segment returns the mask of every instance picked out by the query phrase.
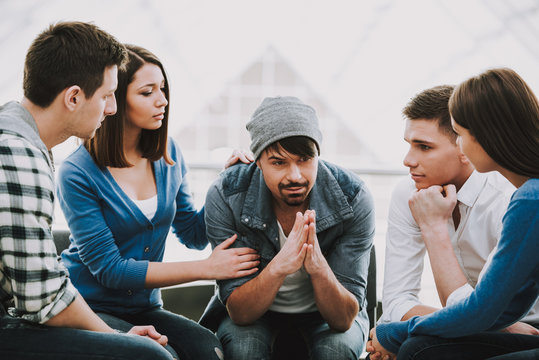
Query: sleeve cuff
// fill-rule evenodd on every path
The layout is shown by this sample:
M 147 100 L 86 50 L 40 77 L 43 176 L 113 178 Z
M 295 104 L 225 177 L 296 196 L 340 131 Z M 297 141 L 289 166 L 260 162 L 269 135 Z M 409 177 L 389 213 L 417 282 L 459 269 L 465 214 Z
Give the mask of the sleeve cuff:
M 395 354 L 397 354 L 402 344 L 408 337 L 408 327 L 409 321 L 404 321 L 400 322 L 393 322 L 391 323 L 378 325 L 376 328 L 376 336 L 379 343 L 387 350 Z
M 446 303 L 446 307 L 455 305 L 457 303 L 466 298 L 472 293 L 474 289 L 467 283 L 453 291 L 448 297 Z
M 380 319 L 378 323 L 384 323 L 397 322 L 401 321 L 402 317 L 416 305 L 421 305 L 421 303 L 417 301 L 408 299 L 402 302 L 389 307 L 387 310 L 385 308 Z
M 129 259 L 128 264 L 126 270 L 125 278 L 125 282 L 122 287 L 125 288 L 141 289 L 145 287 L 146 278 L 149 261 L 145 260 L 139 260 Z
M 74 286 L 69 279 L 66 279 L 66 284 L 63 290 L 59 292 L 54 302 L 49 304 L 43 308 L 37 313 L 31 314 L 26 314 L 22 316 L 26 320 L 43 324 L 62 312 L 64 310 L 73 302 L 78 294 L 77 290 Z

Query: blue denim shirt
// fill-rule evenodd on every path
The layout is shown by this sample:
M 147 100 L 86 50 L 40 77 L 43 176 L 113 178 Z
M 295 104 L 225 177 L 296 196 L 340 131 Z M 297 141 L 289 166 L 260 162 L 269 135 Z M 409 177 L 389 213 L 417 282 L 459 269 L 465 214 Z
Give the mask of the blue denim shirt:
M 335 165 L 319 160 L 317 178 L 309 196 L 310 201 L 309 208 L 316 211 L 316 221 L 317 237 L 322 251 L 339 282 L 356 297 L 360 308 L 359 316 L 367 320 L 365 292 L 367 279 L 370 251 L 374 234 L 375 222 L 373 199 L 364 183 L 354 174 Z M 277 221 L 272 208 L 272 194 L 266 185 L 261 170 L 254 163 L 249 165 L 242 164 L 231 167 L 222 173 L 209 189 L 206 200 L 205 213 L 207 236 L 213 248 L 232 235 L 237 234 L 238 238 L 232 246 L 237 247 L 249 247 L 257 250 L 261 258 L 258 272 L 252 275 L 234 279 L 217 281 L 219 297 L 223 305 L 235 289 L 258 275 L 270 262 L 280 249 Z

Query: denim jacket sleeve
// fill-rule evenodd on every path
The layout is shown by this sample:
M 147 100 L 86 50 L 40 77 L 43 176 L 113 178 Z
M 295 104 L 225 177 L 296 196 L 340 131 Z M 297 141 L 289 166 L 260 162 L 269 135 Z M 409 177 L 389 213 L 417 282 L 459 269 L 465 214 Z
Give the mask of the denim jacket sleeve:
M 342 234 L 334 241 L 334 246 L 326 256 L 328 262 L 336 277 L 341 284 L 356 297 L 361 310 L 366 307 L 366 299 L 365 294 L 366 290 L 371 246 L 372 246 L 375 229 L 375 214 L 372 196 L 366 187 L 362 187 L 353 200 L 351 204 L 353 211 L 353 216 L 342 223 Z
M 234 248 L 247 246 L 237 228 L 235 215 L 233 211 L 234 201 L 241 201 L 234 196 L 226 197 L 224 195 L 220 178 L 210 186 L 207 194 L 205 206 L 205 212 L 206 233 L 209 241 L 213 249 L 225 240 L 235 234 L 239 234 L 237 240 L 230 246 Z M 233 279 L 217 281 L 219 299 L 224 304 L 234 289 L 242 285 L 258 275 L 258 272 L 249 276 Z

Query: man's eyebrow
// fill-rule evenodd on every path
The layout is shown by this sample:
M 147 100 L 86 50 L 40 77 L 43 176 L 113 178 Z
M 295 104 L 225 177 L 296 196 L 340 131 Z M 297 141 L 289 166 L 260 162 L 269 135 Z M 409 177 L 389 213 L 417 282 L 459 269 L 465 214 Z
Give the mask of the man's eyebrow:
M 284 157 L 277 154 L 273 154 L 269 156 L 268 155 L 268 159 L 275 159 L 280 160 L 284 159 Z
M 405 137 L 405 141 L 416 144 L 435 144 L 435 142 L 427 140 L 421 139 L 415 139 L 407 140 Z

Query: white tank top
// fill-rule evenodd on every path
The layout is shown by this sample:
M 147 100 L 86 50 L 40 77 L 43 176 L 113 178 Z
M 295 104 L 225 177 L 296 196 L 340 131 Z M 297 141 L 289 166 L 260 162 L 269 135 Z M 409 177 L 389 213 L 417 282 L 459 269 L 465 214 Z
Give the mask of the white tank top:
M 157 195 L 147 199 L 141 200 L 136 200 L 131 198 L 131 199 L 137 206 L 146 217 L 150 220 L 153 218 L 156 212 L 157 208 Z

